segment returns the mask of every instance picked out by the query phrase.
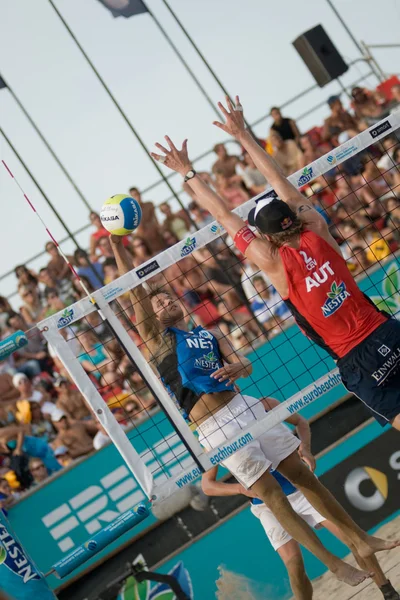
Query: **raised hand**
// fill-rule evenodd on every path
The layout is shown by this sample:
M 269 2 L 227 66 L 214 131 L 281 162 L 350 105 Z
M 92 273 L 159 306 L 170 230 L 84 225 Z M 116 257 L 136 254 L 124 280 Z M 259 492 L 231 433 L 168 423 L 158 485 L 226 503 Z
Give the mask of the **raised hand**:
M 243 108 L 240 102 L 239 96 L 236 96 L 235 101 L 235 105 L 231 102 L 230 98 L 226 96 L 227 110 L 221 102 L 217 103 L 226 120 L 225 124 L 214 120 L 213 124 L 232 136 L 237 139 L 246 132 L 246 127 L 244 119 Z
M 168 136 L 164 136 L 169 148 L 167 149 L 159 143 L 155 143 L 155 146 L 165 154 L 161 155 L 152 152 L 151 155 L 155 160 L 164 164 L 172 170 L 177 172 L 184 176 L 192 169 L 192 165 L 188 155 L 187 145 L 188 139 L 184 140 L 181 150 L 178 150 Z

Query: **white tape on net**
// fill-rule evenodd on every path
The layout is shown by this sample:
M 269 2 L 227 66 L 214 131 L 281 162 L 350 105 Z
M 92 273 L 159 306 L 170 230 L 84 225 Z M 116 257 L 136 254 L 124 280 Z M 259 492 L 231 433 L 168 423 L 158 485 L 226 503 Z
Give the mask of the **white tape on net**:
M 200 230 L 190 235 L 187 239 L 182 241 L 156 256 L 150 260 L 92 294 L 95 299 L 100 298 L 110 302 L 140 284 L 166 269 L 194 251 L 205 246 L 225 233 L 224 228 L 215 221 Z M 303 169 L 295 173 L 288 178 L 293 185 L 299 188 L 328 172 L 334 167 L 344 162 L 349 158 L 356 155 L 400 127 L 400 110 L 399 110 L 318 159 Z M 89 298 L 85 298 L 39 323 L 40 328 L 64 328 L 96 310 Z M 246 220 L 250 209 L 254 207 L 257 199 L 262 197 L 271 190 L 271 186 L 267 186 L 265 191 L 232 211 Z
M 341 379 L 338 369 L 334 369 L 267 413 L 264 419 L 257 421 L 240 431 L 238 435 L 227 440 L 222 444 L 205 454 L 213 466 L 218 465 L 238 451 L 253 441 L 307 406 L 341 383 Z M 185 486 L 193 483 L 201 476 L 201 472 L 193 461 L 189 466 L 162 484 L 155 487 L 153 491 L 157 501 L 161 501 Z

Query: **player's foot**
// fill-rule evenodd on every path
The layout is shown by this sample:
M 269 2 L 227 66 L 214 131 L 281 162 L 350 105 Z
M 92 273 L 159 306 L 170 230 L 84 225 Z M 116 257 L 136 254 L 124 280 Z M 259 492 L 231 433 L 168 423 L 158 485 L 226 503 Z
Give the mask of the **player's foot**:
M 357 549 L 359 555 L 363 558 L 367 558 L 378 552 L 392 549 L 400 546 L 400 540 L 384 540 L 372 536 L 368 536 L 365 540 Z
M 353 587 L 358 585 L 364 581 L 368 578 L 373 577 L 374 573 L 357 569 L 346 563 L 342 561 L 340 561 L 339 565 L 332 571 L 339 580 Z

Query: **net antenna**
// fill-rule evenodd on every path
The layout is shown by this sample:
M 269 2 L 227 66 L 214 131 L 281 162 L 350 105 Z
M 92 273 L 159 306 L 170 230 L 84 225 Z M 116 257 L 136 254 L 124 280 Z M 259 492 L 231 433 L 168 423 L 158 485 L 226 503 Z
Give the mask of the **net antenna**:
M 115 313 L 111 305 L 116 299 L 182 259 L 188 252 L 188 241 L 182 241 L 102 288 L 90 294 L 48 230 L 42 219 L 38 215 L 48 233 L 87 295 L 77 303 L 39 323 L 38 327 L 45 338 L 55 351 L 98 419 L 119 451 L 147 497 L 162 500 L 184 486 L 193 483 L 202 473 L 240 449 L 242 440 L 250 435 L 250 439 L 256 438 L 307 405 L 340 382 L 338 371 L 334 369 L 269 412 L 263 420 L 255 422 L 221 447 L 208 451 L 202 448 L 178 409 Z M 140 373 L 177 436 L 180 448 L 172 441 L 171 432 L 166 431 L 164 440 L 169 458 L 160 459 L 151 439 L 144 444 L 132 443 L 119 424 L 61 333 L 61 329 L 69 328 L 94 312 L 98 313 L 114 338 L 119 343 L 130 362 Z M 300 187 L 332 169 L 332 164 L 338 165 L 394 131 L 400 126 L 400 112 L 397 112 L 354 137 L 288 178 L 296 187 Z M 192 246 L 198 250 L 227 232 L 215 221 L 192 235 Z M 270 185 L 265 191 L 234 210 L 245 220 L 250 209 L 255 206 L 256 201 L 271 190 Z M 33 210 L 37 212 L 3 160 L 4 166 L 15 181 Z M 140 447 L 138 452 L 133 445 Z

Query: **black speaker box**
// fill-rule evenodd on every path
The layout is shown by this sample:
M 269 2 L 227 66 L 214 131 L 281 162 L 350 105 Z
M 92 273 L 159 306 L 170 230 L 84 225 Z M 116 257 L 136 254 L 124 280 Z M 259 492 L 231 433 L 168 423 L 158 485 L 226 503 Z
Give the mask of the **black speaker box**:
M 303 60 L 319 86 L 323 87 L 330 82 L 345 73 L 349 68 L 330 38 L 321 25 L 318 25 L 298 37 L 293 43 L 295 48 Z

